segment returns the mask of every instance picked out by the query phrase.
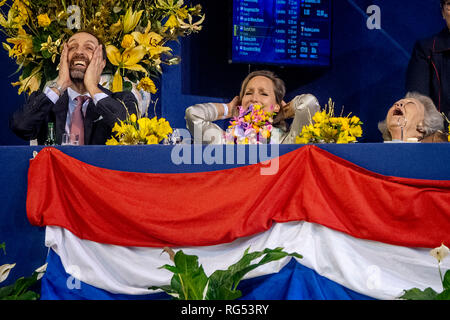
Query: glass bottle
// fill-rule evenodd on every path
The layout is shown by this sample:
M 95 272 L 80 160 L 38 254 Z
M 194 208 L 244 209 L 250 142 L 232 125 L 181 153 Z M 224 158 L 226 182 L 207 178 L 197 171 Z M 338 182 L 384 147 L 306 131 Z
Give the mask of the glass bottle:
M 56 143 L 55 139 L 54 124 L 53 122 L 49 122 L 48 125 L 47 140 L 46 138 L 45 145 L 55 145 Z

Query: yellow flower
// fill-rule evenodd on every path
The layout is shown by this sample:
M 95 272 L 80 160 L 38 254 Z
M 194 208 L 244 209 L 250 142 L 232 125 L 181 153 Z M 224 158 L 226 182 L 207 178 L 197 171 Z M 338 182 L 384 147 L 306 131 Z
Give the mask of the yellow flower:
M 270 131 L 266 129 L 265 129 L 261 131 L 261 134 L 263 138 L 268 139 L 270 136 Z
M 148 51 L 149 53 L 150 58 L 153 58 L 165 52 L 167 52 L 173 50 L 169 47 L 163 46 L 151 46 Z
M 116 136 L 120 136 L 125 133 L 126 126 L 123 121 L 120 121 L 115 123 L 113 129 L 112 127 L 112 132 L 116 132 Z
M 137 86 L 138 91 L 139 90 L 143 89 L 142 90 L 155 94 L 157 91 L 156 87 L 153 81 L 148 77 L 143 77 L 139 82 Z
M 120 19 L 117 22 L 111 25 L 109 31 L 114 35 L 118 33 L 118 32 L 122 30 L 122 23 Z
M 355 137 L 361 137 L 362 135 L 362 130 L 361 126 L 354 126 L 349 129 L 350 134 Z
M 151 136 L 147 136 L 147 144 L 157 144 L 159 143 L 158 139 L 159 138 L 154 135 L 149 135 Z
M 19 96 L 23 91 L 28 92 L 29 95 L 33 92 L 38 90 L 40 86 L 41 82 L 41 75 L 40 71 L 42 66 L 40 65 L 39 65 L 32 70 L 31 75 L 25 78 L 24 80 L 22 76 L 19 77 L 19 81 L 17 82 L 12 83 L 13 86 L 19 86 L 18 92 Z
M 7 21 L 4 16 L 0 12 L 0 25 L 6 29 L 15 28 L 21 28 L 28 20 L 28 18 L 31 13 L 28 9 L 23 2 L 16 0 L 13 4 L 8 12 Z
M 159 128 L 157 131 L 158 135 L 161 137 L 166 138 L 168 134 L 172 133 L 173 131 L 168 121 L 167 122 L 165 118 L 160 118 L 158 121 Z
M 106 145 L 119 145 L 119 142 L 113 137 L 112 136 L 110 140 L 109 138 L 106 142 Z
M 145 117 L 143 117 L 139 119 L 138 118 L 137 122 L 140 130 L 143 135 L 146 136 L 152 131 L 152 122 L 149 118 Z
M 137 25 L 138 24 L 144 10 L 136 11 L 134 13 L 130 6 L 126 12 L 126 13 L 123 19 L 123 30 L 125 34 L 129 33 L 130 31 L 134 30 Z
M 16 57 L 25 56 L 32 53 L 33 51 L 33 47 L 32 36 L 27 34 L 24 29 L 20 28 L 18 34 L 16 38 L 9 38 L 5 40 L 8 42 L 14 44 L 14 46 L 12 49 L 8 46 L 3 45 L 5 46 L 3 47 L 9 51 L 9 57 Z
M 120 72 L 121 69 L 126 69 L 147 73 L 146 69 L 139 64 L 138 64 L 146 54 L 145 48 L 142 46 L 138 46 L 133 48 L 127 49 L 122 53 L 113 45 L 108 45 L 106 48 L 107 56 L 109 60 L 113 65 L 118 66 L 118 68 L 114 76 L 112 86 L 112 91 L 115 92 L 122 91 L 123 87 L 122 80 L 123 82 Z
M 131 122 L 135 123 L 137 120 L 137 118 L 136 114 L 132 113 L 134 114 L 131 114 L 130 119 Z
M 138 44 L 144 46 L 151 59 L 152 58 L 164 52 L 173 50 L 169 47 L 160 46 L 159 45 L 164 38 L 160 35 L 154 32 L 149 32 L 150 28 L 150 22 L 147 27 L 143 33 L 139 32 L 133 32 L 132 34 L 134 38 Z
M 316 112 L 316 113 L 313 117 L 313 121 L 316 123 L 320 123 L 326 119 L 327 118 L 326 113 L 325 111 L 321 112 Z
M 8 0 L 3 0 L 0 2 L 0 6 L 3 6 L 6 2 Z
M 122 48 L 124 48 L 126 49 L 134 47 L 135 43 L 133 36 L 130 34 L 126 34 L 123 38 L 122 42 L 121 43 Z
M 47 14 L 45 13 L 46 14 L 41 14 L 37 16 L 38 24 L 41 27 L 48 27 L 51 23 L 51 21 Z
M 181 19 L 183 20 L 187 18 L 188 16 L 188 11 L 187 6 L 183 6 L 185 7 L 180 8 L 177 10 L 176 11 L 177 16 Z
M 13 16 L 13 20 L 16 25 L 21 26 L 25 24 L 28 20 L 29 14 L 29 10 L 24 2 L 25 1 L 15 0 L 9 12 L 8 13 L 8 17 L 10 12 L 11 12 Z
M 354 116 L 350 119 L 350 123 L 356 125 L 360 123 L 360 119 L 358 117 Z
M 309 139 L 302 137 L 297 136 L 296 139 L 296 144 L 307 144 L 309 143 Z
M 174 14 L 172 14 L 165 23 L 164 25 L 164 29 L 163 30 L 165 31 L 170 28 L 175 28 L 179 26 L 179 21 L 178 23 L 177 16 Z
M 346 131 L 349 129 L 349 122 L 347 118 L 338 118 L 341 125 L 341 130 Z
M 47 51 L 49 55 L 50 54 L 52 55 L 51 57 L 53 64 L 55 61 L 56 57 L 58 53 L 58 49 L 61 43 L 61 39 L 59 39 L 54 42 L 52 40 L 51 36 L 49 35 L 46 43 L 42 43 L 41 46 L 41 51 Z

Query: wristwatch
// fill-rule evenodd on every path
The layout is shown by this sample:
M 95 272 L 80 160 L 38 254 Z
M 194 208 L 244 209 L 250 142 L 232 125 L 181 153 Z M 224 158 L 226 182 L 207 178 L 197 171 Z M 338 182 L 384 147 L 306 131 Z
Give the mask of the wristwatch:
M 53 88 L 56 89 L 59 93 L 60 96 L 63 90 L 62 86 L 58 85 L 56 80 L 53 81 L 51 81 L 48 86 L 49 88 Z

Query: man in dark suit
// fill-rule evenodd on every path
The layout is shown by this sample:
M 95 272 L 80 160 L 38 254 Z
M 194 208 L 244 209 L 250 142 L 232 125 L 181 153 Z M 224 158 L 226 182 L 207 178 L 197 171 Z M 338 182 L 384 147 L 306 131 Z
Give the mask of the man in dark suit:
M 114 124 L 119 120 L 124 120 L 127 114 L 137 113 L 137 101 L 133 94 L 127 91 L 113 93 L 99 85 L 101 75 L 106 63 L 106 51 L 96 36 L 88 32 L 82 31 L 74 34 L 64 45 L 60 60 L 58 79 L 44 88 L 44 92 L 33 92 L 24 106 L 13 114 L 10 120 L 10 127 L 15 134 L 21 138 L 27 140 L 37 139 L 39 144 L 44 144 L 47 134 L 48 122 L 53 122 L 55 126 L 55 135 L 56 143 L 60 144 L 64 133 L 73 136 L 75 131 L 80 144 L 103 144 L 111 137 Z M 81 95 L 91 98 L 85 101 L 76 97 Z M 75 121 L 79 124 L 78 128 L 74 128 Z M 80 123 L 76 119 L 82 119 Z

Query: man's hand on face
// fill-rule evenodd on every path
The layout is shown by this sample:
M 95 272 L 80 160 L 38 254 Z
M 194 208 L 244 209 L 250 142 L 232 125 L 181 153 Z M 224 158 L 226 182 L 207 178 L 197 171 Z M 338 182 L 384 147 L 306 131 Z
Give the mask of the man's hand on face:
M 103 59 L 102 45 L 101 44 L 96 47 L 90 62 L 86 70 L 84 77 L 84 84 L 87 91 L 89 91 L 90 95 L 93 97 L 94 94 L 102 92 L 98 87 L 100 80 L 101 75 L 106 64 L 106 60 Z
M 63 46 L 63 49 L 60 57 L 59 72 L 57 83 L 57 85 L 61 88 L 60 92 L 58 92 L 59 95 L 69 87 L 72 85 L 72 81 L 70 77 L 69 63 L 68 58 L 68 46 L 66 42 Z

